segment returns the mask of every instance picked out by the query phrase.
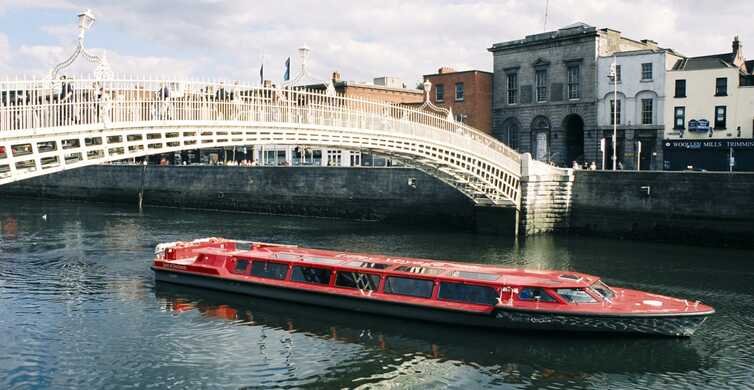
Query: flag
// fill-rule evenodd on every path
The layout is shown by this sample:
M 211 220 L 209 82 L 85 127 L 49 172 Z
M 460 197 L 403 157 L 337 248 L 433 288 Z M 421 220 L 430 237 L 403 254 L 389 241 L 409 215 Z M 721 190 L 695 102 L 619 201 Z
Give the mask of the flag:
M 262 63 L 260 69 L 259 76 L 260 74 L 260 85 L 264 85 L 264 63 Z
M 288 57 L 285 62 L 285 69 L 283 77 L 283 81 L 289 81 L 290 77 L 290 57 Z

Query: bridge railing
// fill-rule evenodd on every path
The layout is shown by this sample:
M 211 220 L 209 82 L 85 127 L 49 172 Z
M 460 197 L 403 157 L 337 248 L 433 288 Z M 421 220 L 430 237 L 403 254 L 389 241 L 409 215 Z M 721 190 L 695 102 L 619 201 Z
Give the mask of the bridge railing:
M 441 130 L 450 135 L 460 136 L 478 148 L 477 152 L 490 158 L 505 156 L 510 161 L 520 163 L 519 154 L 491 137 L 473 128 L 438 114 L 403 105 L 345 96 L 341 94 L 328 95 L 323 88 L 266 88 L 238 83 L 211 81 L 189 81 L 169 78 L 121 77 L 105 80 L 97 80 L 91 77 L 79 77 L 65 80 L 33 79 L 0 81 L 0 137 L 8 132 L 38 129 L 51 129 L 87 125 L 101 125 L 106 128 L 125 123 L 140 123 L 154 121 L 225 121 L 229 123 L 250 121 L 289 124 L 301 123 L 356 128 L 376 128 L 385 132 L 407 130 Z

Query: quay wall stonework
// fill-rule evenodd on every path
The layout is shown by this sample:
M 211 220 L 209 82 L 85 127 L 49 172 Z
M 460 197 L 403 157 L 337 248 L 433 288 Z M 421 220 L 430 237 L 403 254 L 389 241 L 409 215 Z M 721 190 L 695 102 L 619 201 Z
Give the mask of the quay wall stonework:
M 680 244 L 754 246 L 754 173 L 746 173 L 635 171 L 585 171 L 577 170 L 571 193 L 570 231 L 602 236 L 666 241 Z
M 138 207 L 139 192 L 143 190 L 143 205 L 209 209 L 364 220 L 386 220 L 398 223 L 437 223 L 472 228 L 476 211 L 472 201 L 455 189 L 429 175 L 411 168 L 279 167 L 170 166 L 143 165 L 97 165 L 29 179 L 0 187 L 0 196 L 31 197 L 129 204 Z M 414 179 L 415 185 L 409 185 L 409 179 Z

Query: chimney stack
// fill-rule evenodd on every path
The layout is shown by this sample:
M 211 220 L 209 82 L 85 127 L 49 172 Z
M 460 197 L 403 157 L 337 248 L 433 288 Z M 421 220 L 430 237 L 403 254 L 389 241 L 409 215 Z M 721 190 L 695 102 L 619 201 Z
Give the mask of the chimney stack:
M 454 69 L 446 66 L 442 67 L 441 66 L 438 70 L 438 74 L 442 74 L 453 73 L 456 71 Z
M 732 45 L 732 53 L 735 54 L 739 51 L 741 46 L 740 43 L 739 37 L 736 35 L 733 40 Z
M 341 81 L 341 76 L 339 72 L 338 71 L 334 71 L 332 74 L 332 80 L 333 82 L 337 82 Z

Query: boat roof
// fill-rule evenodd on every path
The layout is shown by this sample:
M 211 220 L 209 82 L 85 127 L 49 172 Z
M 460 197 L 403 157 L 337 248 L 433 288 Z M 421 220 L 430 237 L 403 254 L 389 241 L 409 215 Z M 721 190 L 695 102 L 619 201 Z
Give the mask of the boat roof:
M 523 286 L 561 288 L 573 287 L 571 288 L 587 287 L 600 279 L 595 276 L 571 271 L 529 270 L 517 268 L 509 268 L 487 264 L 462 263 L 458 262 L 358 253 L 275 245 L 255 244 L 250 250 L 230 251 L 217 248 L 205 248 L 199 253 L 232 255 L 236 257 L 283 261 L 330 267 L 347 268 L 363 271 L 377 271 L 429 277 L 441 277 L 514 286 Z

